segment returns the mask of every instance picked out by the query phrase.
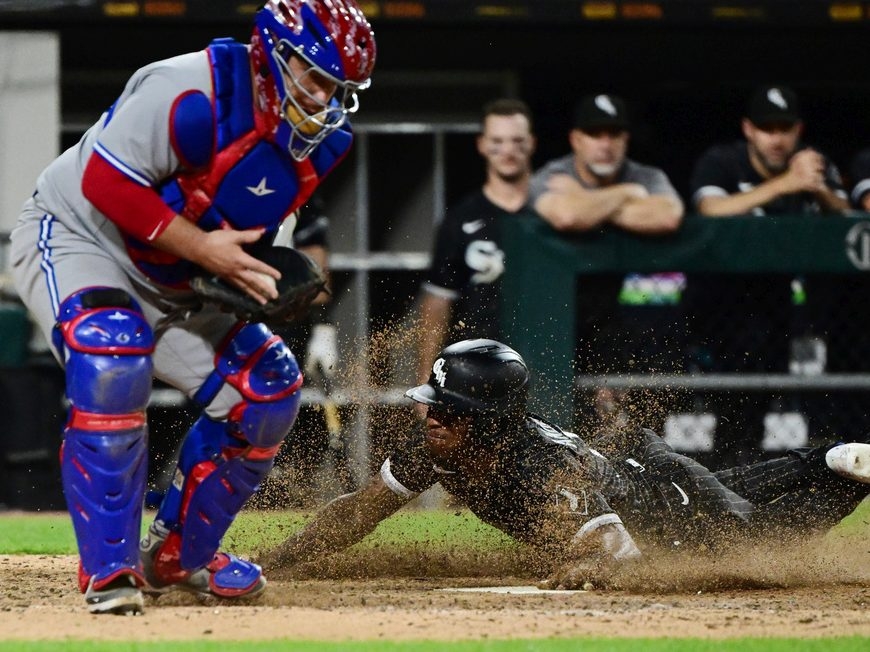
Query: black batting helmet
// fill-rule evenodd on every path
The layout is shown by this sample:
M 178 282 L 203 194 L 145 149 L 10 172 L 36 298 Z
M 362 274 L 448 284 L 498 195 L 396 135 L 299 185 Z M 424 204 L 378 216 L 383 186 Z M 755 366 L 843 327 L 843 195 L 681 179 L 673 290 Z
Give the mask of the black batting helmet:
M 441 351 L 434 362 L 429 380 L 426 384 L 409 389 L 405 395 L 417 402 L 432 406 L 442 406 L 456 413 L 468 414 L 525 412 L 529 377 L 529 370 L 520 354 L 503 343 L 488 339 L 473 339 L 458 342 L 448 346 Z

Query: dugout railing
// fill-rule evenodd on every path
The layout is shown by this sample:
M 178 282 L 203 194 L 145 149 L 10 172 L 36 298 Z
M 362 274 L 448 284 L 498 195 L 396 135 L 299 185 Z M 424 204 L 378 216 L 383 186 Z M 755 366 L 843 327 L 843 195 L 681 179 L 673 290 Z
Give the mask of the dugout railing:
M 783 437 L 782 448 L 839 430 L 849 437 L 870 427 L 867 416 L 870 394 L 870 334 L 866 327 L 870 313 L 870 216 L 860 213 L 847 217 L 808 216 L 709 218 L 688 216 L 676 234 L 644 238 L 609 227 L 578 235 L 558 233 L 532 214 L 509 218 L 502 229 L 506 261 L 502 312 L 505 339 L 523 353 L 533 372 L 531 408 L 585 433 L 596 391 L 643 392 L 646 398 L 632 405 L 637 422 L 652 421 L 683 429 L 679 439 L 685 450 L 725 456 L 704 430 L 702 417 L 718 419 L 721 426 L 750 429 L 727 409 L 744 402 L 763 402 L 756 416 L 769 428 L 794 426 L 809 413 L 814 425 L 848 415 L 826 431 L 798 423 L 796 434 Z M 632 273 L 647 274 L 679 271 L 689 289 L 695 284 L 709 293 L 702 301 L 688 301 L 688 292 L 668 307 L 608 310 L 599 303 L 616 300 L 613 281 Z M 626 345 L 640 347 L 658 338 L 675 343 L 670 365 L 654 371 L 619 353 Z M 696 343 L 730 339 L 740 354 L 740 364 L 705 363 Z M 814 327 L 824 349 L 822 357 L 803 366 L 794 360 L 795 347 Z M 645 310 L 671 312 L 669 318 L 633 331 L 640 344 L 609 322 L 642 318 Z M 584 365 L 583 351 L 593 346 L 614 364 Z M 577 326 L 601 308 L 606 313 L 594 331 Z M 736 442 L 742 450 L 771 443 L 759 441 Z M 762 338 L 755 330 L 761 322 L 768 329 Z M 594 294 L 601 281 L 611 292 Z M 713 332 L 701 333 L 700 322 Z M 742 434 L 728 434 L 731 443 Z M 597 410 L 590 421 L 603 418 Z

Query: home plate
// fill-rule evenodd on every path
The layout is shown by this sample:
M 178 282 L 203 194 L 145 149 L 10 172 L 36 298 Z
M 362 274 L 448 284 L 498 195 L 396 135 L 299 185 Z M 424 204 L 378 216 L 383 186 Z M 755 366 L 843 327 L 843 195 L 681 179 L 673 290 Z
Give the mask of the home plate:
M 582 590 L 557 590 L 541 589 L 535 586 L 528 585 L 526 586 L 501 586 L 479 587 L 443 588 L 436 590 L 444 592 L 459 592 L 482 593 L 515 594 L 573 594 L 586 592 Z

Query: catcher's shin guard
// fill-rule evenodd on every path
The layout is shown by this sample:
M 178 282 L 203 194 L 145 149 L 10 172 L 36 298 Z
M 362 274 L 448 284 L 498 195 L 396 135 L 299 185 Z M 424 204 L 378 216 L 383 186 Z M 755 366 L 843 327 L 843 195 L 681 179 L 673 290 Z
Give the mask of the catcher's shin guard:
M 302 375 L 293 356 L 281 340 L 261 325 L 245 325 L 233 334 L 218 357 L 217 369 L 195 398 L 206 404 L 212 400 L 224 382 L 231 384 L 244 399 L 232 409 L 227 421 L 218 421 L 202 415 L 184 439 L 174 480 L 157 514 L 157 521 L 170 532 L 156 557 L 155 572 L 160 583 L 183 582 L 191 572 L 211 563 L 223 536 L 244 504 L 271 470 L 275 455 L 298 413 Z
M 141 582 L 138 545 L 147 467 L 147 436 L 145 410 L 151 393 L 153 334 L 135 301 L 120 289 L 96 288 L 75 293 L 61 304 L 53 342 L 65 359 L 67 397 L 71 405 L 61 453 L 63 489 L 73 523 L 80 553 L 79 586 L 84 593 L 91 584 L 100 586 L 120 574 L 130 574 Z

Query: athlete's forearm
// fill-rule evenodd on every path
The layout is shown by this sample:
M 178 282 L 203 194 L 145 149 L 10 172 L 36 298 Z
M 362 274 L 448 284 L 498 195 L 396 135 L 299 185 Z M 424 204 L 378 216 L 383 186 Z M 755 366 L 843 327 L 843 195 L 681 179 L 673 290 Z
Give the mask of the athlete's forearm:
M 825 189 L 814 194 L 819 203 L 823 211 L 835 213 L 849 210 L 850 206 L 847 198 L 842 197 L 827 187 Z
M 627 183 L 616 186 L 594 190 L 579 189 L 562 192 L 547 192 L 538 199 L 534 207 L 541 217 L 558 231 L 585 231 L 596 227 L 604 222 L 632 196 L 627 190 Z
M 698 212 L 703 215 L 714 217 L 726 217 L 749 214 L 756 208 L 764 205 L 789 192 L 784 183 L 784 175 L 764 182 L 750 190 L 725 196 L 712 196 L 704 197 L 698 204 Z
M 207 233 L 188 220 L 183 218 L 171 220 L 152 243 L 152 244 L 161 250 L 201 265 L 207 254 Z
M 152 244 L 157 248 L 190 261 L 239 288 L 261 303 L 277 298 L 278 294 L 274 280 L 280 279 L 280 272 L 245 251 L 244 246 L 256 242 L 262 235 L 262 230 L 252 229 L 241 231 L 222 229 L 206 232 L 186 219 L 180 218 L 172 221 Z
M 265 569 L 290 566 L 300 563 L 312 561 L 322 556 L 342 550 L 358 542 L 374 530 L 378 523 L 406 503 L 406 499 L 391 492 L 378 477 L 356 492 L 338 497 L 325 506 L 303 529 L 292 535 L 263 557 L 260 562 Z
M 641 552 L 619 518 L 616 514 L 604 514 L 589 521 L 577 532 L 572 541 L 567 556 L 567 561 L 555 570 L 543 584 L 549 588 L 575 589 L 586 588 L 588 584 L 599 589 L 610 585 L 612 575 L 618 568 L 641 559 Z
M 176 217 L 175 212 L 167 205 L 153 188 L 141 184 L 128 177 L 111 165 L 96 152 L 90 157 L 82 178 L 82 192 L 89 201 L 123 231 L 142 241 L 150 243 L 160 235 Z
M 681 201 L 674 197 L 658 195 L 628 201 L 615 213 L 611 220 L 614 225 L 631 232 L 643 235 L 651 235 L 671 233 L 679 228 L 683 215 L 683 206 Z

